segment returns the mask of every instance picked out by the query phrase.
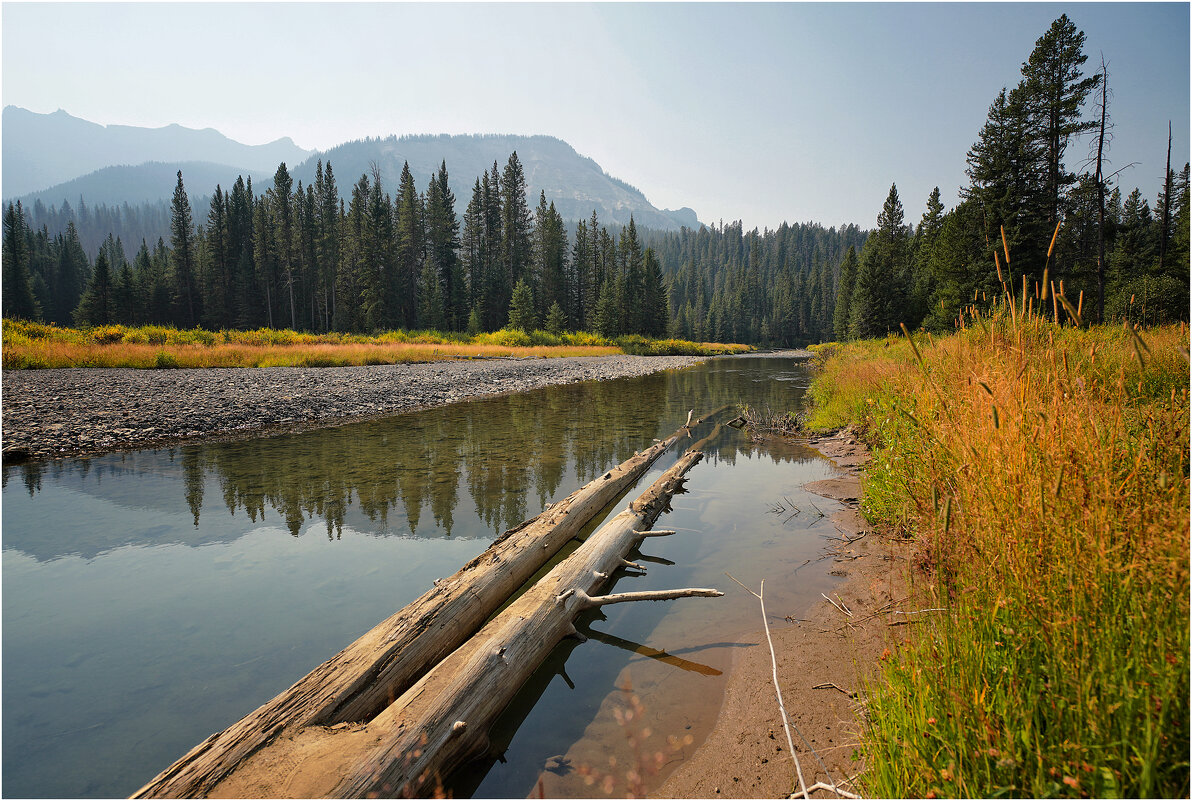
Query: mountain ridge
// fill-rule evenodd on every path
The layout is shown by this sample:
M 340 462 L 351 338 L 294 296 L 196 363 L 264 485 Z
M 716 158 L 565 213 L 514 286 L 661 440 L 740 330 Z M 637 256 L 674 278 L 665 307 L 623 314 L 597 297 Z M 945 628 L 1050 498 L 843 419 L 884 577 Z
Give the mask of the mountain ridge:
M 420 192 L 445 160 L 460 216 L 468 204 L 475 180 L 495 164 L 502 171 L 511 153 L 517 152 L 525 173 L 529 206 L 533 208 L 542 192 L 566 220 L 589 219 L 594 210 L 602 223 L 625 225 L 632 216 L 640 226 L 663 230 L 700 226 L 696 213 L 688 207 L 672 210 L 655 208 L 638 188 L 607 173 L 595 160 L 582 155 L 563 139 L 543 134 L 409 134 L 359 138 L 322 151 L 307 151 L 297 147 L 288 136 L 260 146 L 241 145 L 212 128 L 189 129 L 175 123 L 154 129 L 92 123 L 62 111 L 42 115 L 11 105 L 3 111 L 3 198 L 31 204 L 38 199 L 46 205 L 77 201 L 81 195 L 88 204 L 156 203 L 171 198 L 175 183 L 173 176 L 181 168 L 187 190 L 192 197 L 210 195 L 217 183 L 228 189 L 238 176 L 252 177 L 259 192 L 268 186 L 279 163 L 286 163 L 293 179 L 308 185 L 314 181 L 317 162 L 332 163 L 340 195 L 350 199 L 352 185 L 376 165 L 387 190 L 396 193 L 403 165 L 408 163 Z M 153 154 L 176 153 L 187 143 L 193 148 L 184 154 L 160 157 Z M 170 133 L 182 138 L 183 145 L 163 143 Z M 34 187 L 33 183 L 52 174 L 60 179 Z

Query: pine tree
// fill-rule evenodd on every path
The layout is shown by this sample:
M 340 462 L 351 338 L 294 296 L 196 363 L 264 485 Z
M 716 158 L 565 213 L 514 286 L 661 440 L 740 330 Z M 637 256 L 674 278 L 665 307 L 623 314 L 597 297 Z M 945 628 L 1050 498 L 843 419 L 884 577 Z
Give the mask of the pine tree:
M 501 220 L 501 252 L 502 284 L 512 287 L 526 275 L 533 258 L 531 238 L 532 218 L 527 204 L 526 182 L 520 161 L 515 150 L 510 156 L 500 180 Z
M 552 201 L 548 206 L 543 191 L 535 217 L 535 225 L 532 239 L 534 251 L 534 267 L 531 285 L 535 290 L 539 308 L 543 310 L 556 303 L 561 307 L 568 302 L 567 269 L 567 256 L 568 244 L 565 224 Z
M 537 322 L 534 306 L 534 300 L 532 291 L 526 279 L 519 279 L 513 291 L 508 313 L 509 317 L 508 327 L 528 332 L 532 331 L 536 328 Z
M 331 162 L 326 163 L 325 170 L 320 159 L 316 167 L 315 195 L 316 217 L 317 280 L 325 316 L 324 327 L 328 330 L 342 330 L 341 325 L 337 290 L 339 283 L 338 275 L 341 255 L 341 236 L 340 201 Z
M 1044 156 L 1040 145 L 1033 136 L 1028 115 L 1025 92 L 1020 87 L 1007 94 L 1004 88 L 991 107 L 978 141 L 969 152 L 967 173 L 971 185 L 961 193 L 980 205 L 985 252 L 992 261 L 992 251 L 1000 246 L 1003 231 L 1015 262 L 1042 275 L 1042 259 L 1051 231 L 1047 229 L 1046 212 L 1048 201 L 1043 188 Z
M 82 326 L 93 326 L 106 325 L 114 321 L 113 287 L 107 257 L 102 251 L 97 258 L 91 280 L 74 314 L 75 324 Z
M 277 268 L 284 285 L 288 302 L 288 315 L 291 329 L 298 329 L 295 295 L 294 211 L 292 197 L 293 181 L 284 162 L 278 166 L 274 176 L 273 185 L 266 193 L 267 201 L 271 209 L 270 217 L 273 227 L 271 233 L 273 249 L 277 262 Z
M 927 201 L 926 208 L 914 235 L 911 277 L 908 296 L 908 328 L 917 327 L 927 315 L 930 308 L 934 283 L 932 279 L 929 262 L 943 223 L 944 206 L 940 199 L 940 193 L 938 185 L 932 190 Z
M 647 248 L 643 254 L 642 267 L 642 326 L 640 332 L 644 335 L 657 338 L 665 335 L 670 317 L 668 296 L 664 284 L 661 267 L 653 248 Z
M 206 252 L 209 263 L 204 271 L 207 285 L 204 294 L 207 326 L 218 329 L 234 326 L 234 278 L 230 255 L 227 204 L 227 199 L 217 183 L 211 202 L 206 230 L 207 244 Z
M 837 340 L 844 341 L 850 338 L 850 318 L 852 306 L 852 300 L 858 267 L 856 251 L 854 247 L 850 247 L 840 267 L 840 276 L 837 283 L 837 292 L 835 300 L 833 320 L 833 330 Z
M 420 277 L 418 296 L 419 309 L 418 314 L 418 327 L 433 330 L 445 330 L 444 294 L 439 271 L 428 252 Z
M 439 276 L 439 284 L 442 288 L 441 301 L 444 308 L 444 327 L 458 331 L 463 327 L 468 307 L 468 294 L 457 252 L 461 244 L 459 234 L 460 227 L 454 210 L 455 198 L 449 187 L 445 161 L 441 164 L 438 174 L 431 178 L 426 195 L 426 247 L 427 259 Z
M 557 301 L 552 303 L 548 311 L 545 323 L 545 330 L 550 333 L 557 336 L 563 333 L 566 328 L 566 317 L 564 311 Z
M 182 172 L 178 171 L 176 184 L 171 205 L 171 238 L 173 277 L 176 300 L 176 320 L 182 328 L 193 328 L 201 320 L 202 308 L 198 287 L 195 253 L 195 235 L 191 207 L 184 187 Z
M 3 227 L 3 275 L 1 293 L 4 317 L 31 320 L 40 320 L 41 313 L 33 294 L 27 226 L 23 209 L 19 201 L 15 206 L 10 202 L 5 212 Z
M 896 185 L 892 185 L 882 210 L 877 219 L 877 228 L 866 241 L 861 257 L 850 309 L 850 332 L 854 338 L 866 338 L 883 335 L 906 320 L 906 297 L 905 284 L 909 265 L 908 234 L 903 224 L 904 216 Z
M 417 190 L 407 162 L 403 166 L 396 206 L 396 220 L 395 239 L 396 255 L 393 278 L 390 284 L 390 302 L 394 311 L 392 326 L 414 327 L 418 303 L 418 279 L 426 255 L 425 215 L 422 199 Z M 378 172 L 374 177 L 374 184 L 379 184 L 380 177 Z
M 1047 228 L 1053 227 L 1060 214 L 1060 206 L 1065 188 L 1075 183 L 1075 176 L 1064 170 L 1063 157 L 1071 137 L 1096 129 L 1096 121 L 1081 121 L 1081 111 L 1087 95 L 1100 84 L 1099 74 L 1084 79 L 1081 68 L 1087 59 L 1083 52 L 1085 35 L 1063 14 L 1037 42 L 1027 61 L 1022 66 L 1025 106 L 1030 118 L 1032 136 L 1040 147 L 1044 160 L 1043 188 L 1047 203 L 1046 216 Z

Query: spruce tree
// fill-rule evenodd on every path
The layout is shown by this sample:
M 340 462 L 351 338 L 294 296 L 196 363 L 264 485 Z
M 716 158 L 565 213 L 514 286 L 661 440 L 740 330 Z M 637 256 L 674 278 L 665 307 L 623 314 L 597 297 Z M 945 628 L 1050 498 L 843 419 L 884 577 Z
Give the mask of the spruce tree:
M 1047 227 L 1053 227 L 1060 214 L 1061 201 L 1066 188 L 1075 182 L 1075 176 L 1064 169 L 1063 157 L 1071 137 L 1096 129 L 1097 122 L 1081 120 L 1082 107 L 1088 94 L 1099 85 L 1100 75 L 1083 77 L 1082 66 L 1088 58 L 1083 52 L 1085 37 L 1065 15 L 1061 15 L 1037 41 L 1034 49 L 1022 67 L 1026 109 L 1029 115 L 1032 136 L 1040 147 L 1044 160 L 1043 185 L 1047 203 L 1046 214 Z
M 171 262 L 176 303 L 176 320 L 180 327 L 189 328 L 196 326 L 201 318 L 202 306 L 199 294 L 195 253 L 195 235 L 191 207 L 184 187 L 182 172 L 178 170 L 177 181 L 171 204 Z
M 390 299 L 394 312 L 392 325 L 403 327 L 414 326 L 418 303 L 417 297 L 419 276 L 424 260 L 426 251 L 425 212 L 422 199 L 417 190 L 407 161 L 403 166 L 396 206 L 396 227 L 394 232 L 396 252 L 393 279 L 390 284 Z M 379 184 L 379 173 L 374 176 L 374 184 Z
M 544 326 L 546 331 L 557 336 L 563 333 L 566 329 L 566 315 L 557 301 L 552 303 L 548 311 Z
M 418 297 L 419 308 L 418 319 L 418 327 L 432 330 L 440 331 L 445 329 L 444 294 L 439 271 L 428 252 L 420 277 Z
M 27 226 L 23 210 L 19 201 L 15 206 L 10 202 L 5 212 L 3 227 L 3 274 L 1 292 L 4 317 L 38 321 L 41 315 L 33 294 Z
M 852 306 L 852 299 L 857 276 L 858 262 L 855 248 L 851 246 L 841 264 L 834 307 L 833 324 L 833 329 L 836 339 L 842 341 L 850 339 L 850 318 Z
M 525 175 L 515 150 L 509 158 L 500 180 L 501 219 L 501 264 L 504 284 L 512 287 L 525 276 L 533 257 L 531 235 L 533 226 L 532 217 L 527 204 Z
M 508 312 L 508 327 L 514 329 L 530 332 L 536 328 L 537 320 L 534 308 L 534 300 L 532 290 L 525 279 L 520 279 L 514 288 Z
M 457 252 L 461 245 L 459 233 L 460 228 L 454 208 L 455 198 L 449 187 L 447 168 L 444 160 L 437 174 L 431 178 L 426 195 L 426 246 L 427 258 L 438 274 L 442 293 L 441 301 L 444 308 L 444 327 L 457 331 L 462 329 L 468 309 L 468 292 Z
M 112 280 L 106 255 L 101 252 L 97 258 L 90 283 L 74 313 L 75 323 L 80 326 L 93 326 L 106 325 L 114 322 L 114 296 Z
M 642 263 L 642 325 L 640 331 L 644 335 L 657 338 L 666 334 L 670 317 L 669 302 L 664 282 L 660 263 L 653 249 L 648 247 L 644 252 Z

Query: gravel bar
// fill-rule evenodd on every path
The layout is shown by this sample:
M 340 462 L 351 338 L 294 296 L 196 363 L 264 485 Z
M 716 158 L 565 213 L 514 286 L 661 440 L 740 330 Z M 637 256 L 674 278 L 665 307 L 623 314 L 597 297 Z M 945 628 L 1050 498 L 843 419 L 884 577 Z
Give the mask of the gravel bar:
M 465 400 L 581 381 L 640 376 L 702 362 L 704 357 L 616 355 L 612 356 L 463 361 L 328 368 L 233 368 L 154 370 L 88 368 L 3 371 L 1 394 L 4 463 L 56 458 L 320 428 Z

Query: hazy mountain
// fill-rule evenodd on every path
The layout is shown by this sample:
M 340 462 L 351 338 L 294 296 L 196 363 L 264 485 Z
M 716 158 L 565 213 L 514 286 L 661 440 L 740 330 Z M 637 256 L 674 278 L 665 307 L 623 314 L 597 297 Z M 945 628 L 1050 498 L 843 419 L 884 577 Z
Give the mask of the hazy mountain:
M 403 163 L 408 161 L 420 192 L 445 159 L 461 216 L 468 203 L 474 180 L 496 163 L 502 171 L 511 153 L 516 150 L 525 172 L 531 209 L 542 191 L 566 220 L 588 219 L 595 209 L 601 224 L 625 225 L 632 214 L 639 225 L 660 231 L 699 226 L 696 213 L 687 207 L 676 211 L 655 209 L 638 189 L 607 174 L 594 160 L 581 156 L 567 142 L 548 136 L 479 135 L 426 135 L 354 140 L 319 154 L 301 150 L 288 137 L 264 146 L 244 146 L 211 129 L 199 131 L 173 125 L 158 129 L 98 125 L 59 111 L 52 114 L 38 114 L 10 105 L 3 110 L 3 198 L 60 206 L 64 199 L 75 205 L 81 196 L 89 206 L 153 203 L 170 200 L 179 168 L 191 199 L 211 195 L 217 183 L 227 190 L 239 175 L 251 176 L 257 193 L 267 189 L 279 163 L 286 162 L 296 182 L 313 183 L 317 159 L 332 163 L 341 195 L 350 197 L 352 185 L 376 163 L 387 189 L 396 195 Z
M 279 163 L 297 164 L 312 153 L 299 147 L 286 137 L 258 147 L 241 144 L 212 129 L 194 130 L 175 124 L 156 129 L 119 125 L 101 125 L 74 117 L 62 110 L 49 114 L 41 114 L 7 105 L 3 111 L 2 195 L 6 198 L 21 197 L 106 168 L 118 165 L 139 165 L 149 162 L 203 162 L 238 165 L 230 175 L 219 179 L 221 183 L 230 184 L 238 172 L 253 171 L 271 176 Z M 132 188 L 134 180 L 117 178 L 118 173 L 112 172 L 105 177 L 124 182 L 125 188 Z M 167 198 L 173 187 L 172 181 L 161 190 Z M 137 189 L 139 197 L 148 197 L 148 190 Z M 209 194 L 213 185 L 201 189 Z
M 20 198 L 26 207 L 31 207 L 36 199 L 48 206 L 61 206 L 64 200 L 75 206 L 81 196 L 90 207 L 100 205 L 119 206 L 126 203 L 132 206 L 169 200 L 176 185 L 178 171 L 182 171 L 186 190 L 196 213 L 206 214 L 206 208 L 198 209 L 195 202 L 198 197 L 211 195 L 217 184 L 228 191 L 239 175 L 253 179 L 254 192 L 263 191 L 271 180 L 276 167 L 255 171 L 227 165 L 196 161 L 182 162 L 150 162 L 134 166 L 117 166 L 104 168 L 40 191 L 29 193 Z
M 535 207 L 541 191 L 566 220 L 588 219 L 595 210 L 601 223 L 627 224 L 631 214 L 638 225 L 664 230 L 699 226 L 694 210 L 686 209 L 673 212 L 656 209 L 638 189 L 605 173 L 594 160 L 579 155 L 569 144 L 555 137 L 502 135 L 447 135 L 443 134 L 368 139 L 345 143 L 311 158 L 291 171 L 295 179 L 309 183 L 314 180 L 316 160 L 331 161 L 341 195 L 350 196 L 351 187 L 362 174 L 370 174 L 373 162 L 379 167 L 386 190 L 396 195 L 403 164 L 408 161 L 418 189 L 424 192 L 431 176 L 445 159 L 460 214 L 468 203 L 475 180 L 496 164 L 502 171 L 511 153 L 516 151 L 525 173 L 530 206 Z

